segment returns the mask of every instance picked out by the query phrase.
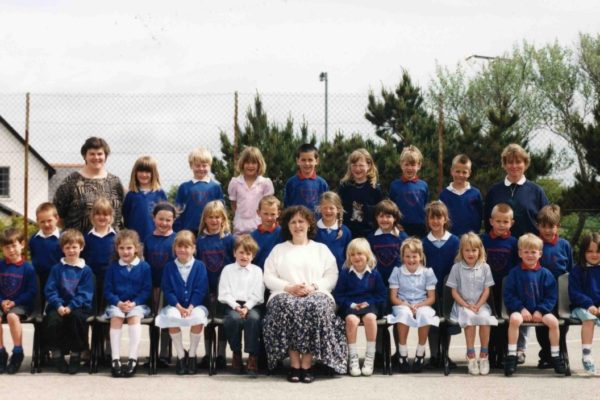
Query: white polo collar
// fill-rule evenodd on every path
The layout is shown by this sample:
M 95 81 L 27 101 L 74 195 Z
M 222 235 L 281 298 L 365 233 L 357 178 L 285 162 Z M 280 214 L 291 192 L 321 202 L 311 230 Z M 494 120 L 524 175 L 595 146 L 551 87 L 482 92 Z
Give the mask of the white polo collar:
M 140 263 L 140 259 L 136 256 L 133 261 L 129 264 L 123 262 L 120 258 L 118 262 L 120 266 L 136 266 Z
M 339 227 L 337 221 L 332 225 L 328 227 L 324 224 L 322 219 L 319 219 L 317 223 L 317 227 L 320 229 L 327 229 L 331 231 L 332 230 L 337 230 Z
M 112 226 L 111 226 L 106 234 L 101 234 L 96 231 L 95 228 L 93 228 L 88 232 L 91 234 L 95 236 L 101 238 L 105 238 L 103 237 L 107 236 L 112 233 L 112 234 L 116 234 L 116 232 Z
M 75 264 L 71 264 L 66 262 L 65 257 L 62 257 L 60 261 L 63 265 L 67 265 L 80 268 L 84 268 L 86 264 L 84 259 L 80 258 L 78 260 Z
M 400 269 L 401 273 L 405 275 L 420 275 L 424 273 L 425 267 L 421 266 L 419 266 L 415 272 L 411 273 L 404 264 L 400 267 Z
M 397 237 L 401 234 L 400 233 L 397 227 L 394 227 L 391 232 L 388 233 L 391 234 Z M 378 236 L 384 234 L 386 234 L 380 229 L 382 228 L 379 228 L 375 231 L 374 236 Z
M 47 235 L 44 234 L 42 230 L 39 230 L 36 234 L 35 236 L 37 236 L 41 237 L 45 239 L 51 237 L 51 236 L 55 236 L 56 238 L 60 238 L 60 232 L 58 228 L 55 228 L 53 232 Z
M 371 267 L 370 266 L 366 266 L 363 272 L 359 272 L 353 267 L 355 266 L 350 266 L 349 271 L 354 273 L 355 274 L 360 278 L 361 278 L 367 273 L 371 273 L 372 271 Z
M 471 267 L 463 261 L 461 261 L 460 264 L 462 268 L 463 269 L 472 270 L 476 270 L 481 268 L 482 264 L 482 263 L 479 262 L 477 263 L 472 267 Z
M 520 186 L 524 184 L 526 182 L 526 178 L 524 174 L 520 180 L 515 183 Z M 511 186 L 513 183 L 508 180 L 508 177 L 505 177 L 504 182 L 505 186 Z
M 211 179 L 210 175 L 208 173 L 204 178 L 199 180 L 194 178 L 192 178 L 192 183 L 194 184 L 199 182 L 210 183 Z
M 449 184 L 447 188 L 447 190 L 448 190 L 453 193 L 458 195 L 462 195 L 463 194 L 471 188 L 471 186 L 469 182 L 466 182 L 465 187 L 462 189 L 457 189 L 453 187 L 452 183 Z
M 444 236 L 443 234 L 442 238 L 436 238 L 431 232 L 427 235 L 427 239 L 432 242 L 443 241 L 448 241 L 451 235 L 450 233 L 451 232 L 445 231 Z
M 176 258 L 174 261 L 177 267 L 182 269 L 187 268 L 191 268 L 195 260 L 193 257 L 187 262 L 186 263 L 182 263 Z

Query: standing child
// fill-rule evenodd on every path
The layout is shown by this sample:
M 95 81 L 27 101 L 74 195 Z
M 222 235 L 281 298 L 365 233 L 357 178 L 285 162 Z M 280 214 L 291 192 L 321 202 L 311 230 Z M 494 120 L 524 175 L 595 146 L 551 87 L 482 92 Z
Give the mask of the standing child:
M 207 305 L 211 316 L 215 316 L 220 315 L 221 308 L 218 305 L 218 285 L 221 273 L 225 265 L 231 264 L 233 260 L 234 237 L 230 232 L 230 225 L 226 210 L 222 202 L 218 201 L 212 201 L 207 204 L 202 214 L 202 218 L 199 228 L 199 235 L 196 242 L 197 256 L 206 266 L 208 277 L 208 285 L 209 293 L 207 297 Z M 224 333 L 219 328 L 218 343 L 218 353 L 216 361 L 217 368 L 224 368 L 226 365 L 225 353 L 226 349 L 226 339 Z M 202 359 L 202 367 L 208 367 L 208 357 Z M 208 341 L 205 341 L 206 350 L 208 355 Z
M 156 162 L 151 156 L 143 156 L 136 161 L 132 170 L 129 186 L 129 190 L 125 197 L 123 205 L 123 213 L 124 225 L 126 228 L 135 230 L 142 241 L 152 233 L 154 229 L 154 224 L 152 216 L 153 210 L 156 204 L 167 199 L 165 193 L 161 188 L 159 175 Z
M 410 236 L 416 236 L 422 238 L 427 234 L 425 222 L 425 206 L 428 199 L 428 186 L 426 182 L 418 178 L 418 172 L 422 166 L 423 156 L 419 149 L 412 145 L 405 146 L 400 156 L 400 165 L 402 172 L 401 178 L 393 181 L 390 186 L 390 197 L 399 208 L 403 216 L 402 224 L 406 232 Z
M 244 330 L 244 351 L 249 354 L 247 362 L 247 372 L 254 377 L 258 371 L 258 356 L 260 349 L 260 339 L 262 324 L 262 310 L 261 305 L 264 301 L 265 286 L 264 288 L 262 270 L 251 262 L 258 249 L 258 245 L 250 235 L 245 234 L 237 237 L 234 248 L 235 263 L 229 264 L 223 269 L 219 283 L 218 298 L 219 302 L 227 306 L 223 323 L 226 336 L 233 353 L 232 366 L 234 370 L 238 371 L 242 370 L 242 362 L 241 331 Z
M 485 199 L 484 214 L 484 221 L 486 225 L 486 231 L 490 230 L 489 221 L 493 207 L 499 203 L 506 203 L 512 208 L 514 215 L 514 224 L 511 234 L 517 238 L 526 233 L 538 234 L 536 219 L 539 210 L 549 202 L 543 189 L 538 185 L 526 179 L 525 173 L 530 163 L 530 156 L 519 144 L 511 144 L 506 146 L 501 155 L 502 165 L 507 174 L 504 180 L 493 185 L 488 192 Z
M 281 234 L 281 228 L 278 223 L 281 203 L 275 196 L 271 195 L 262 198 L 259 203 L 257 213 L 261 221 L 256 230 L 252 231 L 251 235 L 258 245 L 258 251 L 252 262 L 264 270 L 264 263 L 274 246 L 282 242 Z
M 35 270 L 32 265 L 23 259 L 22 252 L 24 248 L 24 236 L 22 232 L 13 228 L 7 228 L 0 236 L 0 244 L 4 258 L 0 263 L 0 373 L 15 374 L 19 370 L 24 358 L 22 343 L 23 332 L 22 331 L 21 318 L 26 318 L 33 310 L 38 288 Z M 4 345 L 2 324 L 5 320 L 8 324 L 13 344 L 13 350 L 9 362 L 7 352 Z
M 132 377 L 136 373 L 138 361 L 138 352 L 141 336 L 141 320 L 150 314 L 150 309 L 147 305 L 151 297 L 152 281 L 150 267 L 146 262 L 140 260 L 141 245 L 138 234 L 133 230 L 124 229 L 118 233 L 115 243 L 116 249 L 119 259 L 111 264 L 107 272 L 104 284 L 104 294 L 107 306 L 106 315 L 110 320 L 110 335 L 112 363 L 112 377 Z M 124 320 L 127 320 L 129 336 L 129 358 L 126 366 L 121 366 L 120 355 L 120 347 L 121 331 Z
M 213 200 L 218 200 L 223 201 L 223 195 L 220 183 L 211 177 L 212 155 L 207 149 L 201 147 L 193 149 L 188 158 L 189 165 L 193 173 L 193 179 L 183 183 L 179 186 L 174 204 L 182 211 L 175 222 L 175 231 L 186 229 L 191 231 L 196 234 L 205 205 Z
M 340 197 L 334 192 L 329 191 L 322 194 L 318 209 L 321 216 L 317 223 L 317 232 L 315 237 L 315 241 L 325 244 L 336 258 L 336 262 L 340 271 L 346 259 L 346 249 L 352 238 L 350 231 L 346 226 L 342 224 L 344 210 L 343 210 Z
M 481 239 L 473 231 L 462 235 L 460 242 L 460 248 L 454 265 L 447 280 L 446 285 L 452 289 L 452 295 L 454 302 L 451 314 L 451 319 L 459 324 L 464 330 L 467 348 L 468 372 L 473 375 L 489 375 L 490 367 L 488 356 L 488 347 L 490 335 L 490 325 L 498 325 L 497 319 L 492 315 L 492 311 L 487 302 L 490 294 L 490 287 L 494 285 L 490 267 L 485 261 L 486 255 Z M 475 348 L 476 327 L 479 326 L 480 347 L 479 364 L 476 357 Z
M 560 333 L 558 319 L 551 313 L 556 305 L 558 296 L 556 280 L 550 271 L 540 266 L 540 261 L 543 243 L 540 238 L 532 234 L 525 234 L 518 239 L 518 253 L 521 260 L 521 265 L 514 267 L 509 274 L 503 290 L 504 300 L 508 314 L 510 315 L 508 333 L 508 353 L 504 360 L 505 375 L 510 376 L 516 371 L 517 359 L 517 342 L 519 334 L 519 328 L 523 322 L 537 322 L 542 323 L 548 328 L 552 363 L 556 373 L 564 375 L 565 369 L 564 361 L 560 355 L 559 342 Z
M 174 261 L 168 262 L 165 266 L 162 281 L 162 289 L 166 306 L 162 308 L 155 321 L 156 326 L 160 328 L 168 328 L 177 356 L 176 371 L 177 375 L 192 374 L 197 373 L 197 361 L 196 354 L 203 328 L 207 322 L 208 310 L 203 306 L 208 289 L 208 282 L 205 265 L 200 261 L 193 258 L 196 248 L 194 234 L 190 231 L 184 230 L 177 233 L 173 247 L 176 257 Z M 190 327 L 190 341 L 188 353 L 184 350 L 182 338 L 181 327 Z
M 94 288 L 94 276 L 90 267 L 86 265 L 85 260 L 79 257 L 84 247 L 84 237 L 78 230 L 68 229 L 61 235 L 60 242 L 64 257 L 52 269 L 45 288 L 45 295 L 47 300 L 46 313 L 44 320 L 46 337 L 54 364 L 61 373 L 76 374 L 79 370 L 82 352 L 88 348 L 88 326 L 87 319 L 94 314 L 93 306 Z M 68 366 L 63 356 L 70 352 L 70 357 Z
M 437 281 L 433 270 L 425 266 L 425 257 L 421 241 L 416 238 L 408 238 L 402 244 L 401 249 L 402 265 L 394 269 L 389 279 L 390 297 L 392 305 L 392 315 L 387 315 L 388 323 L 397 325 L 399 340 L 399 369 L 401 373 L 414 372 L 418 373 L 422 371 L 425 354 L 425 346 L 430 326 L 438 326 L 440 320 L 432 306 L 435 302 L 435 290 Z M 418 327 L 418 344 L 412 368 L 408 361 L 407 339 L 410 327 Z
M 543 207 L 538 214 L 537 219 L 539 235 L 543 242 L 542 256 L 540 260 L 540 264 L 551 272 L 556 280 L 561 275 L 572 270 L 573 264 L 573 258 L 571 246 L 567 240 L 560 238 L 558 233 L 560 226 L 561 213 L 559 205 L 551 204 Z M 548 337 L 548 331 L 543 327 L 536 327 L 536 338 L 541 348 L 539 354 L 538 368 L 551 368 L 552 364 L 550 353 L 550 345 Z
M 402 216 L 396 204 L 390 200 L 386 199 L 381 201 L 375 206 L 374 213 L 378 229 L 368 237 L 368 241 L 377 261 L 376 267 L 386 284 L 392 272 L 393 268 L 401 264 L 400 251 L 400 246 L 407 236 L 399 222 Z
M 387 290 L 379 272 L 375 268 L 376 260 L 366 239 L 358 238 L 351 241 L 347 248 L 345 268 L 340 272 L 334 293 L 336 304 L 340 307 L 339 314 L 345 319 L 346 335 L 348 343 L 349 359 L 349 372 L 351 376 L 371 376 L 373 371 L 376 347 L 377 325 L 377 318 L 381 316 L 387 297 Z M 357 351 L 357 331 L 361 320 L 364 325 L 367 343 L 366 353 L 362 370 L 359 365 L 359 357 Z
M 156 205 L 153 211 L 155 231 L 145 239 L 144 248 L 144 258 L 150 266 L 152 277 L 152 286 L 153 306 L 155 310 L 158 309 L 162 276 L 164 267 L 166 263 L 174 260 L 173 245 L 176 236 L 173 230 L 173 225 L 176 215 L 176 209 L 171 203 L 163 202 Z M 159 361 L 159 366 L 166 367 L 169 363 L 170 337 L 167 330 L 161 330 Z
M 319 157 L 317 148 L 313 145 L 309 143 L 305 143 L 298 148 L 296 154 L 296 163 L 298 167 L 298 173 L 294 176 L 288 179 L 285 186 L 284 203 L 285 208 L 294 205 L 302 205 L 315 212 L 321 195 L 329 189 L 327 182 L 322 178 L 317 176 L 316 169 L 319 163 Z
M 427 226 L 429 230 L 429 234 L 422 240 L 424 252 L 428 265 L 433 271 L 436 277 L 437 282 L 436 289 L 436 296 L 439 300 L 443 298 L 443 287 L 446 276 L 450 273 L 459 249 L 459 238 L 448 231 L 451 222 L 449 218 L 447 207 L 440 201 L 433 201 L 428 204 L 425 210 Z M 439 352 L 440 346 L 439 342 L 440 336 L 438 327 L 432 327 L 429 331 L 429 345 L 431 358 L 429 363 L 429 367 L 438 367 L 440 364 Z M 451 334 L 455 334 L 460 333 L 460 330 L 452 330 Z M 454 366 L 453 361 L 450 365 Z M 450 340 L 450 334 L 447 339 Z
M 572 317 L 581 320 L 582 324 L 581 332 L 582 352 L 582 361 L 584 370 L 591 375 L 595 375 L 597 371 L 592 355 L 592 344 L 595 324 L 600 326 L 600 234 L 596 233 L 583 235 L 580 245 L 579 262 L 573 269 L 569 276 L 569 295 L 572 312 Z
M 471 174 L 471 161 L 467 155 L 463 154 L 459 154 L 453 158 L 451 169 L 451 174 L 453 181 L 441 193 L 439 198 L 447 207 L 452 225 L 449 231 L 459 237 L 466 233 L 471 232 L 478 234 L 481 228 L 483 209 L 483 201 L 480 191 L 476 188 L 471 186 L 468 180 Z
M 256 212 L 259 202 L 263 197 L 274 193 L 274 188 L 271 179 L 263 176 L 266 172 L 266 164 L 262 154 L 258 148 L 249 146 L 241 152 L 236 168 L 237 171 L 240 175 L 231 179 L 228 188 L 229 199 L 231 203 L 231 208 L 235 215 L 233 220 L 234 232 L 235 236 L 246 233 L 249 233 L 257 227 L 260 222 L 260 220 Z
M 508 204 L 501 203 L 494 205 L 489 222 L 491 228 L 488 232 L 480 235 L 487 255 L 487 261 L 490 266 L 495 286 L 493 293 L 495 309 L 500 311 L 502 307 L 503 279 L 518 262 L 517 247 L 517 239 L 512 235 L 510 230 L 514 222 L 512 209 Z M 502 366 L 507 336 L 507 327 L 505 323 L 491 329 L 491 337 L 489 351 L 489 358 L 491 366 L 501 368 Z M 525 363 L 525 351 L 526 341 L 524 336 L 520 334 L 517 352 L 517 359 L 519 364 Z M 526 335 L 526 328 L 520 328 Z
M 39 279 L 40 287 L 44 288 L 48 278 L 51 268 L 59 262 L 62 257 L 62 253 L 59 242 L 60 234 L 58 227 L 58 214 L 54 203 L 46 202 L 39 205 L 36 210 L 36 218 L 39 229 L 37 233 L 30 238 L 29 243 L 29 247 L 32 263 Z M 45 301 L 42 295 L 42 305 Z
M 366 237 L 375 230 L 373 210 L 376 204 L 383 200 L 383 195 L 378 180 L 378 173 L 377 168 L 369 152 L 363 147 L 352 152 L 347 159 L 347 170 L 346 175 L 342 178 L 338 191 L 344 210 L 344 223 L 350 230 L 353 238 Z

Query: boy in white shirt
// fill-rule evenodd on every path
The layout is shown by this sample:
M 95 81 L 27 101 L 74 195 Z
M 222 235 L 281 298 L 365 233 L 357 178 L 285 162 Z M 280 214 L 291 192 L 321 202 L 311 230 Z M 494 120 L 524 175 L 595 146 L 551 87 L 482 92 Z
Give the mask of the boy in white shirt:
M 224 322 L 225 333 L 233 353 L 232 366 L 235 370 L 242 371 L 241 336 L 241 331 L 244 331 L 244 351 L 249 354 L 246 369 L 251 376 L 256 376 L 257 370 L 257 357 L 260 348 L 259 343 L 261 330 L 262 310 L 260 306 L 264 301 L 264 288 L 262 270 L 257 266 L 251 263 L 258 250 L 258 246 L 256 242 L 250 235 L 244 234 L 235 239 L 234 254 L 236 262 L 225 266 L 220 277 L 218 293 L 218 300 L 225 305 Z

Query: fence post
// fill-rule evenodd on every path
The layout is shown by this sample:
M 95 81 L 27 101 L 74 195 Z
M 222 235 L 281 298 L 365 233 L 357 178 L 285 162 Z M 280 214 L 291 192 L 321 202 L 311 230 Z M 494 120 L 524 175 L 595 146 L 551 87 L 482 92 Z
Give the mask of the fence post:
M 23 223 L 24 227 L 24 234 L 25 240 L 24 257 L 27 258 L 28 252 L 28 186 L 29 162 L 28 164 L 29 156 L 29 126 L 30 104 L 30 92 L 26 93 L 25 134 L 24 159 L 24 213 L 23 211 L 24 219 Z
M 443 179 L 443 175 L 444 145 L 444 124 L 443 103 L 443 99 L 440 94 L 439 101 L 439 105 L 438 128 L 438 184 L 438 194 L 442 192 Z
M 239 92 L 235 91 L 234 96 L 234 124 L 233 128 L 234 134 L 234 140 L 233 159 L 234 165 L 237 165 L 238 155 L 239 134 L 238 115 L 238 93 Z

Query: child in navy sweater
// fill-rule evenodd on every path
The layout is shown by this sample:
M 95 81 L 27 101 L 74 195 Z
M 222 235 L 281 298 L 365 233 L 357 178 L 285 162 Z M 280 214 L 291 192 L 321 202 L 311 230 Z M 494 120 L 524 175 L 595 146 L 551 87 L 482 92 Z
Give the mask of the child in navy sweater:
M 569 276 L 569 295 L 572 312 L 572 317 L 581 320 L 582 326 L 581 331 L 582 353 L 582 361 L 584 369 L 589 375 L 596 375 L 597 371 L 592 355 L 592 344 L 595 324 L 600 326 L 600 234 L 596 233 L 583 235 L 580 245 L 580 251 L 579 262 L 573 269 Z
M 405 147 L 400 156 L 400 165 L 402 172 L 401 178 L 393 181 L 390 186 L 390 197 L 399 208 L 403 216 L 402 224 L 406 232 L 410 236 L 416 236 L 420 238 L 424 237 L 427 232 L 425 222 L 425 213 L 424 209 L 428 199 L 428 186 L 426 182 L 419 179 L 417 174 L 422 165 L 423 157 L 421 151 L 416 147 L 411 145 Z
M 204 148 L 200 147 L 192 150 L 188 158 L 189 165 L 193 173 L 193 179 L 183 183 L 179 186 L 174 204 L 182 211 L 175 222 L 175 231 L 186 229 L 191 231 L 195 234 L 197 234 L 203 210 L 207 203 L 214 200 L 218 200 L 223 201 L 223 195 L 220 183 L 211 177 L 211 167 L 213 158 L 210 152 Z
M 346 175 L 342 178 L 338 191 L 344 210 L 344 223 L 350 230 L 353 238 L 362 237 L 366 237 L 376 229 L 374 222 L 374 218 L 373 211 L 376 204 L 383 200 L 383 196 L 382 191 L 378 182 L 378 171 L 373 159 L 368 151 L 364 147 L 353 151 L 348 157 L 347 162 L 347 170 Z
M 346 261 L 340 273 L 334 293 L 336 303 L 340 308 L 339 313 L 346 321 L 346 335 L 348 343 L 349 359 L 349 372 L 352 377 L 361 375 L 368 376 L 372 375 L 376 348 L 377 324 L 377 318 L 382 315 L 387 296 L 387 289 L 380 274 L 375 268 L 376 260 L 366 239 L 358 238 L 351 241 L 347 248 Z M 364 325 L 367 345 L 363 367 L 360 369 L 356 343 L 358 326 L 362 320 Z
M 540 264 L 551 272 L 557 280 L 560 275 L 571 271 L 573 264 L 573 258 L 571 246 L 567 240 L 559 237 L 558 233 L 560 226 L 561 213 L 559 205 L 552 204 L 543 207 L 538 214 L 537 219 L 540 238 L 543 240 L 543 245 L 542 256 L 540 260 Z M 541 349 L 539 353 L 539 368 L 547 368 L 552 366 L 550 356 L 549 344 L 547 330 L 536 326 L 536 337 Z
M 161 188 L 159 175 L 156 162 L 151 156 L 143 156 L 136 161 L 132 170 L 129 186 L 129 190 L 125 197 L 123 204 L 123 212 L 124 226 L 137 232 L 141 240 L 145 240 L 154 230 L 154 224 L 152 216 L 153 210 L 156 204 L 167 199 L 165 192 Z
M 509 144 L 503 151 L 501 155 L 502 165 L 507 174 L 504 180 L 493 185 L 486 194 L 484 209 L 484 221 L 486 225 L 486 231 L 490 230 L 489 220 L 493 208 L 496 204 L 503 203 L 509 204 L 513 210 L 515 222 L 511 234 L 517 238 L 526 233 L 538 234 L 536 219 L 539 210 L 549 202 L 543 189 L 538 185 L 526 179 L 525 174 L 530 162 L 530 156 L 519 144 Z
M 319 157 L 317 148 L 313 145 L 309 143 L 305 143 L 298 148 L 296 154 L 296 163 L 298 167 L 298 171 L 296 175 L 288 179 L 285 186 L 284 197 L 284 208 L 294 205 L 302 205 L 315 212 L 321 195 L 330 189 L 327 182 L 316 173 L 316 168 L 319 163 Z
M 196 244 L 197 258 L 203 262 L 207 270 L 209 291 L 206 304 L 209 310 L 211 316 L 221 315 L 223 310 L 219 307 L 218 296 L 218 284 L 221 273 L 225 265 L 231 264 L 233 260 L 234 237 L 230 232 L 230 225 L 226 209 L 222 202 L 218 201 L 213 201 L 207 204 L 203 212 Z M 218 353 L 216 363 L 217 367 L 222 368 L 226 366 L 225 356 L 226 346 L 226 338 L 222 329 L 219 329 L 218 342 Z M 201 367 L 208 367 L 208 358 L 204 356 Z M 208 355 L 208 341 L 205 341 L 206 351 Z
M 493 293 L 495 309 L 501 311 L 502 303 L 503 279 L 518 262 L 517 247 L 517 239 L 511 235 L 510 229 L 514 222 L 512 209 L 508 204 L 502 203 L 495 205 L 491 213 L 490 222 L 491 228 L 488 233 L 481 234 L 481 238 L 487 255 L 487 261 L 490 266 L 495 284 Z M 491 328 L 489 355 L 490 365 L 495 368 L 501 366 L 504 355 L 504 350 L 506 346 L 507 328 L 505 324 Z M 517 352 L 517 358 L 520 364 L 525 362 L 525 348 L 526 342 L 525 338 L 521 335 L 519 341 Z M 527 331 L 523 327 L 522 331 Z
M 0 244 L 4 258 L 0 263 L 0 374 L 4 373 L 15 374 L 19 369 L 24 358 L 22 343 L 22 331 L 21 318 L 25 318 L 33 311 L 35 299 L 38 289 L 36 275 L 33 266 L 23 259 L 22 254 L 24 247 L 24 237 L 22 232 L 13 228 L 7 228 L 0 236 Z M 9 363 L 7 351 L 4 346 L 2 324 L 5 320 L 8 324 L 13 344 L 13 351 Z
M 543 243 L 540 238 L 532 234 L 525 234 L 520 237 L 518 243 L 518 252 L 522 263 L 516 266 L 510 271 L 503 290 L 504 300 L 507 311 L 510 316 L 508 332 L 508 353 L 504 360 L 505 375 L 510 376 L 515 372 L 517 363 L 517 343 L 519 332 L 519 328 L 523 322 L 534 322 L 543 323 L 548 329 L 552 364 L 556 373 L 565 374 L 565 365 L 559 350 L 559 325 L 558 320 L 552 312 L 556 305 L 558 295 L 556 280 L 550 271 L 542 267 L 539 262 L 542 251 Z
M 29 239 L 29 247 L 32 263 L 38 276 L 41 289 L 45 287 L 51 268 L 60 261 L 62 257 L 62 253 L 59 242 L 60 234 L 58 227 L 58 213 L 54 203 L 46 202 L 39 205 L 36 210 L 36 218 L 38 226 L 40 230 Z M 42 295 L 42 305 L 46 302 Z
M 274 246 L 282 242 L 281 233 L 281 228 L 278 223 L 281 202 L 275 196 L 271 195 L 262 198 L 259 203 L 257 212 L 261 221 L 257 229 L 251 232 L 251 236 L 257 243 L 259 247 L 258 251 L 252 262 L 264 270 L 264 263 Z
M 450 273 L 459 249 L 460 241 L 457 236 L 451 234 L 448 230 L 451 222 L 449 218 L 448 210 L 444 203 L 440 201 L 432 201 L 425 207 L 426 220 L 429 230 L 429 234 L 422 240 L 424 253 L 427 261 L 427 266 L 432 269 L 436 277 L 437 282 L 436 287 L 436 296 L 439 300 L 443 298 L 443 289 L 445 277 Z M 440 337 L 438 327 L 432 326 L 429 331 L 429 344 L 431 357 L 428 367 L 436 367 L 440 365 L 439 350 L 440 346 L 439 341 Z M 459 328 L 450 332 L 453 334 L 461 333 Z M 450 340 L 449 334 L 447 339 Z
M 86 263 L 92 270 L 95 276 L 96 282 L 97 298 L 103 298 L 104 276 L 111 262 L 114 252 L 114 241 L 116 237 L 116 233 L 112 226 L 114 211 L 110 202 L 105 197 L 100 197 L 94 203 L 90 216 L 93 227 L 85 236 L 85 246 L 83 249 L 82 256 Z
M 155 321 L 156 326 L 163 328 L 168 328 L 177 356 L 176 371 L 177 375 L 192 374 L 197 373 L 197 349 L 200 341 L 203 328 L 207 322 L 208 311 L 204 305 L 205 299 L 208 292 L 208 282 L 205 265 L 200 261 L 193 258 L 196 248 L 194 234 L 190 231 L 184 230 L 177 233 L 173 248 L 177 258 L 165 265 L 162 281 L 162 289 L 166 305 L 160 312 Z M 189 349 L 187 354 L 183 347 L 181 327 L 190 327 L 190 334 Z
M 152 282 L 150 267 L 146 262 L 140 260 L 141 245 L 138 234 L 133 230 L 123 229 L 117 236 L 115 243 L 116 249 L 119 259 L 111 264 L 106 275 L 104 285 L 104 294 L 106 302 L 106 317 L 110 319 L 110 335 L 112 363 L 112 377 L 132 377 L 136 373 L 138 361 L 138 352 L 141 336 L 141 320 L 150 314 L 150 308 L 148 304 L 151 297 Z M 122 324 L 127 319 L 129 338 L 129 358 L 126 366 L 121 366 L 120 355 L 120 344 Z
M 344 211 L 342 205 L 340 197 L 334 192 L 328 191 L 322 195 L 318 208 L 321 218 L 317 223 L 317 232 L 315 237 L 315 241 L 325 244 L 335 257 L 340 271 L 346 259 L 346 249 L 352 238 L 350 231 L 346 226 L 342 224 Z
M 88 326 L 87 319 L 93 314 L 94 276 L 91 269 L 80 256 L 84 243 L 83 235 L 78 230 L 68 229 L 61 235 L 60 243 L 64 256 L 59 263 L 52 268 L 45 290 L 47 302 L 46 313 L 44 320 L 46 337 L 54 364 L 61 373 L 76 374 L 79 370 L 81 358 L 81 352 L 88 348 Z M 64 357 L 70 350 L 70 355 L 68 367 Z
M 483 209 L 483 201 L 480 191 L 476 188 L 470 185 L 468 180 L 471 174 L 471 161 L 467 155 L 463 154 L 459 154 L 453 158 L 451 169 L 451 173 L 453 180 L 440 194 L 439 200 L 443 202 L 447 206 L 452 224 L 449 231 L 458 237 L 466 233 L 471 232 L 478 234 L 481 228 Z

